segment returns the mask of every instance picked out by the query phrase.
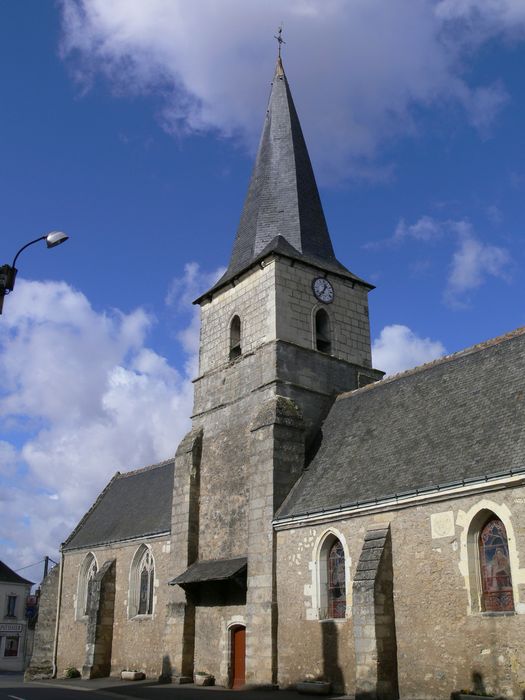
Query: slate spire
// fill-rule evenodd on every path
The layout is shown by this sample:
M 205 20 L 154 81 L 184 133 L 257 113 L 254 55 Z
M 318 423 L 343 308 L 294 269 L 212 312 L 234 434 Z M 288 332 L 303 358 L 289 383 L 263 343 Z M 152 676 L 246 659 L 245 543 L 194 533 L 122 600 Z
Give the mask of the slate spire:
M 258 152 L 231 257 L 229 268 L 239 269 L 245 267 L 262 252 L 275 237 L 280 235 L 300 253 L 313 255 L 318 258 L 334 261 L 334 254 L 309 156 L 280 56 L 277 63 Z
M 332 271 L 357 281 L 363 282 L 343 266 L 335 257 L 310 159 L 280 55 L 277 62 L 261 138 L 257 155 L 227 271 L 210 292 L 225 284 L 266 254 L 274 252 L 307 262 L 328 271 Z

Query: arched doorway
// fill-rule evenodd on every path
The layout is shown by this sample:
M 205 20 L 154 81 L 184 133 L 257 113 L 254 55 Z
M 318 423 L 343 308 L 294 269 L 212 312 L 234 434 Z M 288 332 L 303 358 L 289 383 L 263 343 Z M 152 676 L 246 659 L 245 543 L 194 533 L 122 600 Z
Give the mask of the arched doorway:
M 231 675 L 231 688 L 238 689 L 245 685 L 245 635 L 246 631 L 244 625 L 235 625 L 230 628 L 230 641 L 231 657 L 230 661 Z

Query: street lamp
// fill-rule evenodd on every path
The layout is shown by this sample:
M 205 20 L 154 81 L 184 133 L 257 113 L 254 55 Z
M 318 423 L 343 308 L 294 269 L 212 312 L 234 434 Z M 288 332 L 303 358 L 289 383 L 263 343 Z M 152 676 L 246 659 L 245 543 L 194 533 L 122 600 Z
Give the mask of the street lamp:
M 7 264 L 0 266 L 0 315 L 2 312 L 4 297 L 8 294 L 13 291 L 17 272 L 15 265 L 18 258 L 21 252 L 31 245 L 45 239 L 47 248 L 52 248 L 57 246 L 66 241 L 69 237 L 64 232 L 58 231 L 53 231 L 26 244 L 16 253 L 11 266 Z

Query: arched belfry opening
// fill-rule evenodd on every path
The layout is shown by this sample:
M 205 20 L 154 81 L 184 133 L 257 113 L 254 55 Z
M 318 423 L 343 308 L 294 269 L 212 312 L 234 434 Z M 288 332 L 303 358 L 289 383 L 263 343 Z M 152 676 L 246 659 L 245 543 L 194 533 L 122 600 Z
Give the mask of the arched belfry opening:
M 239 316 L 235 315 L 232 319 L 230 325 L 230 342 L 229 359 L 232 360 L 240 356 L 241 354 L 241 321 Z
M 330 354 L 332 350 L 330 318 L 326 310 L 321 308 L 315 313 L 315 345 L 316 349 L 323 353 Z

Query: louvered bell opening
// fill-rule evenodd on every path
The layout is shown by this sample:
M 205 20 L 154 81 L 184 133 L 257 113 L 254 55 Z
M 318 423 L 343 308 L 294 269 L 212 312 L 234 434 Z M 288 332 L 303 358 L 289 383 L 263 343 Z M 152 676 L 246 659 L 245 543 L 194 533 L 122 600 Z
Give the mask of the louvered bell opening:
M 331 352 L 330 323 L 329 315 L 321 308 L 316 315 L 316 349 L 321 352 L 328 354 L 332 353 Z
M 242 355 L 241 348 L 241 324 L 240 317 L 236 315 L 232 319 L 230 327 L 230 342 L 229 359 L 232 360 Z

